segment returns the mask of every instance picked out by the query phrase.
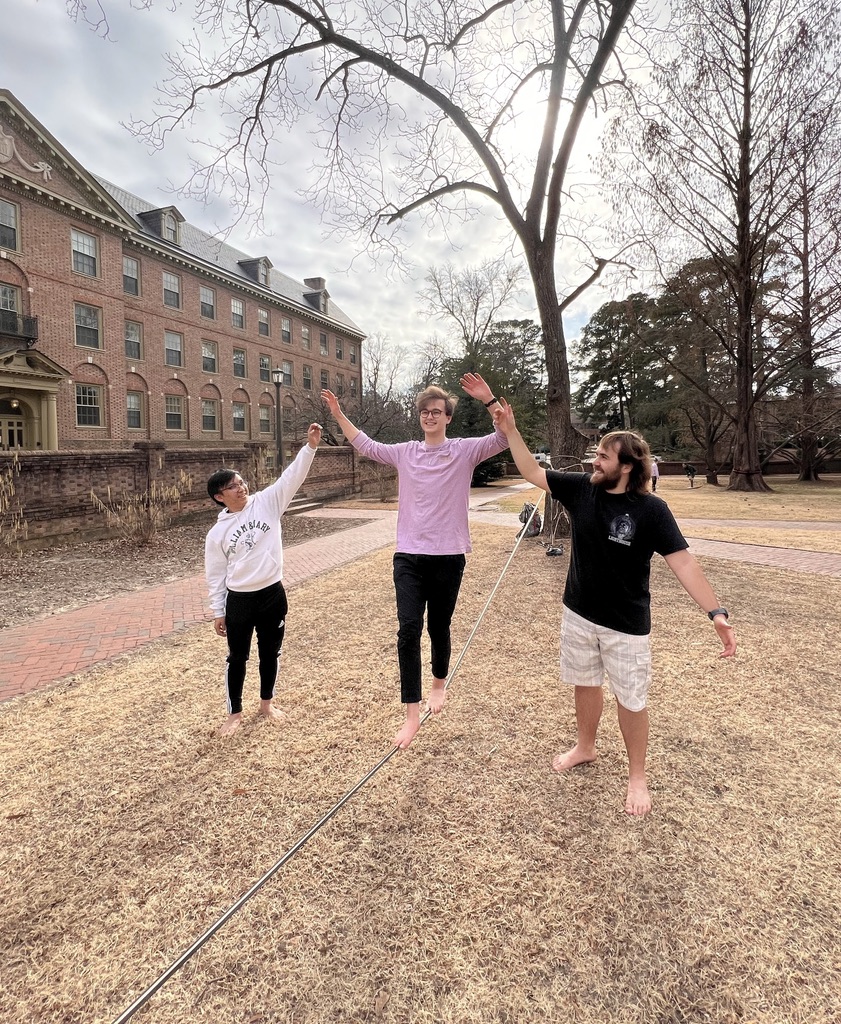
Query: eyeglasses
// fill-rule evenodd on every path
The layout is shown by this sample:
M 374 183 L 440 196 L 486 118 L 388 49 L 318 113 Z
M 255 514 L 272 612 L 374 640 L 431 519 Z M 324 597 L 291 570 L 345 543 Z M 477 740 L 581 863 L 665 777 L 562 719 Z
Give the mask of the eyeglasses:
M 428 418 L 437 419 L 443 415 L 447 415 L 444 410 L 436 409 L 430 410 L 424 409 L 419 411 L 422 418 Z
M 221 489 L 222 493 L 223 492 L 240 489 L 238 488 L 247 486 L 243 480 L 236 480 Z

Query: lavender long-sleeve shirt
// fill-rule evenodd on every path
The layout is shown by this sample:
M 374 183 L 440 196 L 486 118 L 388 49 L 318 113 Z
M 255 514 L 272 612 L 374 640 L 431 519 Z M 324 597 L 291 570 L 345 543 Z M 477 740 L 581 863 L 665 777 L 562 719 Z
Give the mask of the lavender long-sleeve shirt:
M 389 445 L 376 442 L 360 431 L 351 443 L 360 454 L 382 464 L 396 466 L 399 490 L 396 551 L 408 554 L 449 555 L 469 553 L 472 549 L 468 524 L 469 493 L 473 470 L 479 463 L 505 450 L 508 446 L 507 438 L 499 431 L 477 438 L 447 438 L 439 445 L 429 445 L 422 440 Z

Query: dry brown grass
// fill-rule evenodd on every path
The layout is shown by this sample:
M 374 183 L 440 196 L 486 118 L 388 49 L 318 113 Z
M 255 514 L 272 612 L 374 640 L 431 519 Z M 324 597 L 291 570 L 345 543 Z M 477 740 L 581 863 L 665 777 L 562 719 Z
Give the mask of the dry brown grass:
M 701 527 L 693 526 L 683 531 L 691 538 L 718 540 L 730 542 L 827 553 L 841 554 L 841 534 L 837 531 L 784 529 L 761 529 L 747 526 L 741 527 L 731 525 L 726 527 Z
M 808 1024 L 841 1019 L 841 952 L 838 942 L 841 695 L 838 644 L 826 641 L 824 621 L 840 605 L 840 581 L 707 560 L 706 571 L 736 620 L 741 648 L 736 660 L 719 661 L 714 632 L 658 559 L 653 576 L 655 682 L 650 766 L 655 808 L 647 820 L 630 820 L 622 811 L 626 764 L 614 717 L 605 716 L 599 763 L 562 777 L 549 770 L 551 755 L 574 736 L 570 697 L 556 682 L 559 595 L 567 561 L 525 541 L 454 682 L 448 707 L 346 807 L 156 995 L 136 1019 L 154 1024 L 242 1022 L 246 1024 L 557 1022 L 565 1024 Z M 100 1024 L 116 1017 L 385 753 L 399 721 L 389 552 L 384 551 L 294 589 L 280 690 L 293 721 L 281 732 L 253 719 L 229 742 L 211 735 L 222 716 L 223 643 L 206 626 L 181 634 L 63 686 L 0 706 L 2 925 L 0 929 L 0 1019 L 6 1024 Z M 465 640 L 513 543 L 511 530 L 474 526 L 474 545 L 454 626 L 456 643 Z M 257 708 L 254 666 L 247 680 L 247 716 Z

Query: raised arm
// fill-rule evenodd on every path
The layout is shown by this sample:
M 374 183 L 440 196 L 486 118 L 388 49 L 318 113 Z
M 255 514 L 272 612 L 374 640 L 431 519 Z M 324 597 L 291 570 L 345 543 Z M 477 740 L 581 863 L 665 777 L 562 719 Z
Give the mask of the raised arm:
M 707 613 L 717 610 L 721 605 L 695 557 L 685 549 L 665 556 L 665 561 L 684 589 L 702 610 Z M 736 641 L 734 631 L 723 612 L 714 616 L 713 624 L 724 648 L 720 657 L 730 657 L 736 653 Z
M 462 388 L 469 396 L 482 403 L 492 415 L 492 411 L 496 406 L 497 400 L 489 386 L 479 374 L 467 373 L 460 380 L 460 384 Z
M 321 390 L 321 397 L 328 407 L 331 414 L 338 424 L 348 441 L 352 442 L 356 436 L 360 431 L 345 415 L 342 410 L 338 399 L 334 393 L 327 389 Z
M 537 462 L 529 451 L 516 426 L 513 410 L 505 399 L 499 399 L 497 404 L 492 407 L 495 427 L 501 431 L 506 436 L 512 456 L 521 475 L 530 483 L 543 489 L 548 493 L 549 489 L 545 470 L 540 467 Z

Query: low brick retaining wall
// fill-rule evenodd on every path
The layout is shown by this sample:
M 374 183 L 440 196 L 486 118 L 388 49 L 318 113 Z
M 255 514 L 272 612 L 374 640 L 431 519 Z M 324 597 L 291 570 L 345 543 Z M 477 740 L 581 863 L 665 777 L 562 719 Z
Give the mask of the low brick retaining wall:
M 271 480 L 270 447 L 262 442 L 249 442 L 242 446 L 213 449 L 168 448 L 160 442 L 138 442 L 133 449 L 121 450 L 46 452 L 0 453 L 0 474 L 16 463 L 11 510 L 20 509 L 27 524 L 27 537 L 22 546 L 46 546 L 53 541 L 109 535 L 110 531 L 102 514 L 93 509 L 91 491 L 104 501 L 110 491 L 113 497 L 145 493 L 154 484 L 170 487 L 179 483 L 184 473 L 192 479 L 191 487 L 171 513 L 174 522 L 209 506 L 205 482 L 214 471 L 225 466 L 239 470 L 253 489 L 266 486 Z M 361 458 L 351 446 L 321 446 L 299 495 L 322 500 L 351 496 L 388 497 L 396 494 L 396 471 Z M 5 524 L 0 514 L 0 530 Z

